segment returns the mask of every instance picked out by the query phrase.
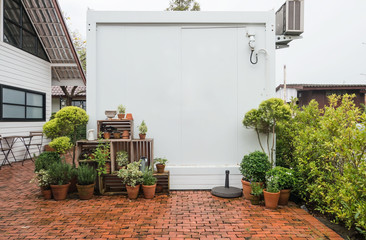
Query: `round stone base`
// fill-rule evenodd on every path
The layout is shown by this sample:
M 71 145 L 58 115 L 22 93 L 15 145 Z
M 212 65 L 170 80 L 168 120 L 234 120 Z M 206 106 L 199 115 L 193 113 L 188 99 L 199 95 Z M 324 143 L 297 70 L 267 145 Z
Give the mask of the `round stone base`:
M 215 196 L 225 198 L 232 198 L 241 197 L 242 195 L 242 190 L 238 188 L 234 187 L 225 188 L 224 186 L 218 186 L 220 187 L 216 187 L 212 188 L 211 193 Z

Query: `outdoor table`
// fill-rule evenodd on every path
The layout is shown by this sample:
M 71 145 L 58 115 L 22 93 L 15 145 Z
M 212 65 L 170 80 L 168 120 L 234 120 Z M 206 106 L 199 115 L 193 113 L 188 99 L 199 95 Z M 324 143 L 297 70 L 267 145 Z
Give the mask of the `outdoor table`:
M 5 156 L 3 161 L 1 165 L 2 166 L 6 164 L 6 161 L 11 167 L 12 165 L 8 158 L 9 154 L 11 153 L 15 161 L 17 161 L 17 159 L 16 159 L 12 149 L 15 143 L 19 138 L 21 140 L 24 145 L 26 149 L 26 151 L 22 161 L 22 165 L 24 165 L 24 161 L 28 155 L 32 158 L 29 151 L 29 146 L 27 146 L 26 141 L 26 139 L 29 139 L 29 141 L 31 140 L 33 136 L 26 136 L 18 135 L 15 135 L 11 136 L 2 136 L 0 139 L 0 140 L 4 140 L 6 142 L 7 148 L 4 147 L 3 144 L 1 146 L 2 148 Z M 5 151 L 7 151 L 7 153 L 4 152 Z

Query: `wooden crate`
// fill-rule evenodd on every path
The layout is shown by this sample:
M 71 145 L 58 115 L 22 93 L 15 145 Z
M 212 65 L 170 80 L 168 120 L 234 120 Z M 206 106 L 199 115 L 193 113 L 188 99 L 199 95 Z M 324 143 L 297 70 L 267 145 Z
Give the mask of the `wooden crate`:
M 132 153 L 131 158 L 131 162 L 138 161 L 139 161 L 141 157 L 147 157 L 148 161 L 148 163 L 152 168 L 153 166 L 153 160 L 154 152 L 153 154 L 154 144 L 154 140 L 152 139 L 143 139 L 145 140 L 137 139 L 133 139 L 132 142 L 131 148 L 132 147 L 131 151 Z
M 100 135 L 99 135 L 102 131 L 103 128 L 106 128 L 111 127 L 116 129 L 116 131 L 121 132 L 121 133 L 126 130 L 129 131 L 130 135 L 129 139 L 132 139 L 133 137 L 134 124 L 133 120 L 125 120 L 114 119 L 110 120 L 98 120 L 97 123 L 97 134 L 98 138 Z M 111 139 L 114 139 L 113 134 L 111 134 Z
M 157 179 L 157 185 L 161 185 L 163 187 L 162 192 L 165 193 L 169 194 L 170 190 L 170 172 L 168 171 L 163 172 L 165 173 L 160 173 L 154 172 L 154 175 Z

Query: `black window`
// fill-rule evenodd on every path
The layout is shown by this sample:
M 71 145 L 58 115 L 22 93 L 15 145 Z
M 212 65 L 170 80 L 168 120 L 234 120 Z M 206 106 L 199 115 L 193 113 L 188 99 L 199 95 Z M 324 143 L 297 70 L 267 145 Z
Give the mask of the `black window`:
M 81 108 L 85 110 L 86 110 L 86 101 L 84 100 L 72 100 L 72 106 L 76 106 Z
M 42 93 L 19 88 L 12 87 L 4 85 L 0 85 L 0 121 L 45 121 L 45 93 Z
M 47 61 L 49 61 L 47 56 L 36 33 L 26 12 L 20 0 L 4 0 L 4 42 L 8 43 L 14 46 L 23 50 L 39 57 Z

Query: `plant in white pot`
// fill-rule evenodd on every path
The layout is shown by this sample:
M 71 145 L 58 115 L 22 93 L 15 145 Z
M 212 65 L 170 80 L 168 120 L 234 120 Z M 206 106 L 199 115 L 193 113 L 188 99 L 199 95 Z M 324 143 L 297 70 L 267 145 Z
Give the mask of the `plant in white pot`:
M 127 194 L 128 192 L 128 197 L 131 199 L 135 199 L 138 197 L 138 193 L 140 188 L 140 183 L 144 182 L 143 181 L 143 173 L 139 170 L 140 166 L 140 161 L 136 162 L 133 162 L 127 165 L 126 169 L 122 168 L 117 172 L 117 176 L 121 178 L 123 183 L 126 184 Z

